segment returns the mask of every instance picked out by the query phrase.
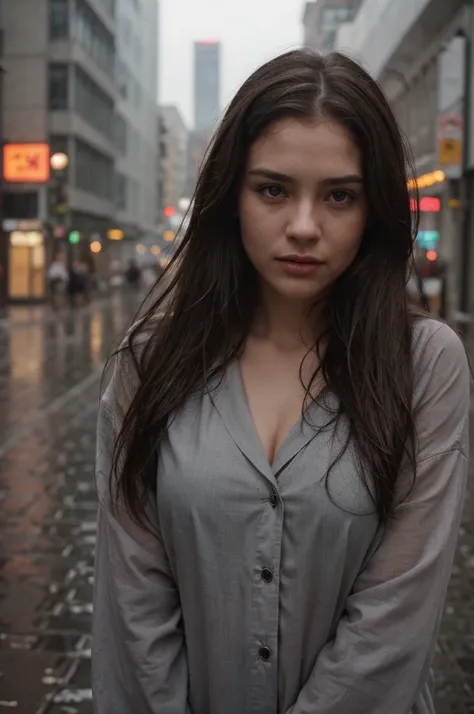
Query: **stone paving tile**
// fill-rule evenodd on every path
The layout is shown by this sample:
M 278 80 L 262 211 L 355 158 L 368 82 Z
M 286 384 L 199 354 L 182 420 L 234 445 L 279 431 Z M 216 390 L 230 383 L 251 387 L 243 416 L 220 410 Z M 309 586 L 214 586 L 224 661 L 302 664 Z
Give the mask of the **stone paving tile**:
M 105 357 L 113 335 L 121 331 L 128 312 L 112 310 L 98 321 L 104 327 L 100 340 L 96 339 L 94 359 L 90 359 L 92 334 L 87 321 L 74 332 L 64 361 L 54 353 L 61 349 L 62 331 L 48 335 L 48 347 L 40 356 L 42 385 L 27 376 L 21 382 L 24 398 L 23 415 L 39 410 L 41 418 L 26 420 L 27 428 L 22 425 L 21 410 L 16 411 L 7 441 L 1 426 L 11 403 L 2 396 L 9 390 L 15 396 L 19 387 L 12 380 L 10 369 L 0 361 L 0 405 L 7 405 L 0 413 L 0 712 L 14 711 L 18 714 L 92 714 L 90 683 L 90 636 L 96 501 L 93 473 L 96 410 L 100 384 L 100 365 Z M 457 553 L 435 660 L 437 687 L 437 714 L 474 714 L 474 489 L 472 473 Z M 78 382 L 83 386 L 70 398 L 63 398 Z M 3 338 L 0 333 L 0 356 Z

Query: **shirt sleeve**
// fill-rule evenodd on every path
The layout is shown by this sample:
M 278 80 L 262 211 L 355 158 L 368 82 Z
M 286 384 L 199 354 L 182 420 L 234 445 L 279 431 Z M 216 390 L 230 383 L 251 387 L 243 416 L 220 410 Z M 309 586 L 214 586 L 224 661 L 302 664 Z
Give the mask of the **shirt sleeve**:
M 409 714 L 429 674 L 438 634 L 456 546 L 464 501 L 468 462 L 469 371 L 464 348 L 455 333 L 446 326 L 437 325 L 417 339 L 415 346 L 415 408 L 418 435 L 417 470 L 414 488 L 407 497 L 414 476 L 407 467 L 400 474 L 395 518 L 386 526 L 378 544 L 355 583 L 334 638 L 321 650 L 309 679 L 288 714 Z
M 95 569 L 92 659 L 92 684 L 95 714 L 191 714 L 187 703 L 188 677 L 179 594 L 172 576 L 164 546 L 160 535 L 156 508 L 151 503 L 148 513 L 153 533 L 140 527 L 131 520 L 123 507 L 110 508 L 108 492 L 113 446 L 134 379 L 129 361 L 120 357 L 112 380 L 101 401 L 99 412 L 96 467 L 96 474 L 99 499 Z

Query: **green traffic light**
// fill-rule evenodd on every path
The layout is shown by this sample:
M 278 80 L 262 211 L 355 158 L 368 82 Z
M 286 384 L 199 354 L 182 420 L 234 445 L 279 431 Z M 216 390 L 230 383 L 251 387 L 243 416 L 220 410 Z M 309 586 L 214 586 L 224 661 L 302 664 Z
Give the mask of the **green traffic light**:
M 70 244 L 76 244 L 80 242 L 80 232 L 78 231 L 70 231 L 68 239 Z

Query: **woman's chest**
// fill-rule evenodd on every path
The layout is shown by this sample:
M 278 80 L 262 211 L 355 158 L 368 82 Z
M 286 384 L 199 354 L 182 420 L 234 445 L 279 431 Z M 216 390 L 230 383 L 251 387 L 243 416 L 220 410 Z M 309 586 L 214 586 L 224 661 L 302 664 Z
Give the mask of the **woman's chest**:
M 343 533 L 364 531 L 373 534 L 377 521 L 374 507 L 358 470 L 351 446 L 344 450 L 344 438 L 340 438 L 331 430 L 318 429 L 316 424 L 300 423 L 291 430 L 271 467 L 251 418 L 237 403 L 203 396 L 181 411 L 174 421 L 160 452 L 157 481 L 158 507 L 162 531 L 166 534 L 180 534 L 180 538 L 195 538 L 202 534 L 211 539 L 220 538 L 238 545 L 258 536 L 259 530 L 268 519 L 281 518 L 282 534 L 310 540 L 323 524 L 327 536 L 337 538 Z

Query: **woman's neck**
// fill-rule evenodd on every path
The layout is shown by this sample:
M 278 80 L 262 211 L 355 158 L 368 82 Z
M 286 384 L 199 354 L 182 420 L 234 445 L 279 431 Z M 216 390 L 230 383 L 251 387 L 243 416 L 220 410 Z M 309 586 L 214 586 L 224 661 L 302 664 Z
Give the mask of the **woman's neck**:
M 257 310 L 251 333 L 254 338 L 269 341 L 279 350 L 286 352 L 298 351 L 302 349 L 307 350 L 313 347 L 318 336 L 323 331 L 322 318 L 322 309 L 318 307 L 311 309 L 311 305 L 305 302 L 292 301 L 275 294 L 263 294 L 261 302 Z

